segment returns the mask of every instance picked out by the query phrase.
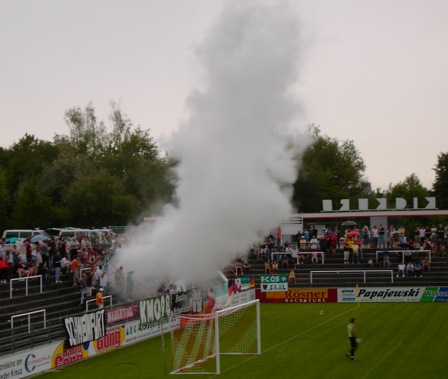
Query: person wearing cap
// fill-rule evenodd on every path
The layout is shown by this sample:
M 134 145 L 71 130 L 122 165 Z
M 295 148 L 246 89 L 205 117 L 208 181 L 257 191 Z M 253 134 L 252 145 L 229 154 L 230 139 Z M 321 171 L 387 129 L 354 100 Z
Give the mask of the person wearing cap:
M 103 289 L 104 288 L 100 287 L 96 295 L 96 305 L 98 309 L 103 309 L 104 307 L 103 293 Z

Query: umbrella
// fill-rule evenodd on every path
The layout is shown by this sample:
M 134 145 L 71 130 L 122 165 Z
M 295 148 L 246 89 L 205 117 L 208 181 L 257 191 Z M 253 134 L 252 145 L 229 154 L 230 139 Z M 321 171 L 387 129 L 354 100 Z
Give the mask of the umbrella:
M 356 226 L 357 224 L 356 222 L 352 221 L 346 221 L 342 223 L 341 226 Z
M 46 236 L 41 234 L 38 234 L 34 236 L 29 240 L 33 243 L 35 243 L 41 241 L 45 241 L 49 240 L 49 237 Z
M 17 237 L 12 237 L 10 238 L 9 238 L 7 243 L 11 244 L 15 243 L 20 239 Z

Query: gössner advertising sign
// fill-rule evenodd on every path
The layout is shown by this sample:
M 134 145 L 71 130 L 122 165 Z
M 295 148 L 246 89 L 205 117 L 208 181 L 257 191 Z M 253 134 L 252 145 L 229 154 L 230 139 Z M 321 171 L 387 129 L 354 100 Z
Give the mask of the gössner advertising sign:
M 261 292 L 276 292 L 287 291 L 288 289 L 288 275 L 261 275 L 260 280 Z
M 265 292 L 260 294 L 260 301 L 264 303 L 322 303 L 337 302 L 337 290 L 334 288 L 291 288 L 284 292 Z

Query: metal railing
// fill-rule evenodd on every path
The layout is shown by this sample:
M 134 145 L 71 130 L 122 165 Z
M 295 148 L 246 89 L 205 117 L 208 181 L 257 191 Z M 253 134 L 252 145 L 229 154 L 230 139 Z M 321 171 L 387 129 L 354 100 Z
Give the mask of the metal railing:
M 41 309 L 43 310 L 40 310 L 29 312 L 11 316 L 10 320 L 11 328 L 12 329 L 14 329 L 14 319 L 20 318 L 26 316 L 28 320 L 28 333 L 31 333 L 31 316 L 34 314 L 43 313 L 44 330 L 45 328 L 46 330 L 46 309 Z
M 113 300 L 112 295 L 108 295 L 103 297 L 103 300 L 109 299 L 109 308 L 112 308 L 113 304 Z M 88 313 L 89 309 L 89 303 L 97 302 L 96 301 L 96 299 L 86 300 L 86 310 Z
M 391 283 L 393 283 L 394 278 L 393 271 L 394 270 L 334 270 L 328 271 L 310 271 L 310 284 L 313 284 L 313 275 L 322 273 L 326 274 L 326 279 L 328 279 L 328 274 L 334 273 L 337 275 L 341 275 L 339 274 L 346 275 L 356 273 L 362 273 L 363 275 L 363 283 L 366 284 L 367 282 L 367 275 L 371 273 L 386 273 L 390 274 Z
M 29 282 L 29 280 L 36 278 L 40 278 L 40 292 L 42 295 L 43 289 L 43 280 L 42 275 L 34 275 L 36 276 L 31 276 L 19 278 L 14 278 L 10 279 L 10 297 L 12 300 L 13 294 L 13 284 L 16 282 L 21 282 L 25 281 L 25 296 L 28 296 Z
M 421 253 L 427 253 L 427 256 L 430 263 L 431 263 L 431 251 L 429 250 L 389 250 L 385 249 L 387 250 L 379 250 L 375 252 L 376 256 L 376 263 L 380 262 L 379 261 L 378 256 L 379 258 L 379 254 L 388 254 L 392 253 L 397 254 L 401 254 L 402 261 L 404 264 L 405 260 L 406 255 L 407 256 L 411 256 L 411 257 L 416 253 L 420 254 Z

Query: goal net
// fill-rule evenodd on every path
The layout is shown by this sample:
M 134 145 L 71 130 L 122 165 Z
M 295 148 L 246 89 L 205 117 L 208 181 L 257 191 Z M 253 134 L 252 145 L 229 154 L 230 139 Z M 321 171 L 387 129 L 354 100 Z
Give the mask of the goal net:
M 191 316 L 193 315 L 180 315 L 180 327 L 171 332 L 171 339 L 173 363 L 173 370 L 170 374 L 220 374 L 221 368 L 221 361 L 220 356 L 226 354 L 238 355 L 247 354 L 261 354 L 260 333 L 260 309 L 258 299 L 250 302 L 218 311 L 210 314 Z

